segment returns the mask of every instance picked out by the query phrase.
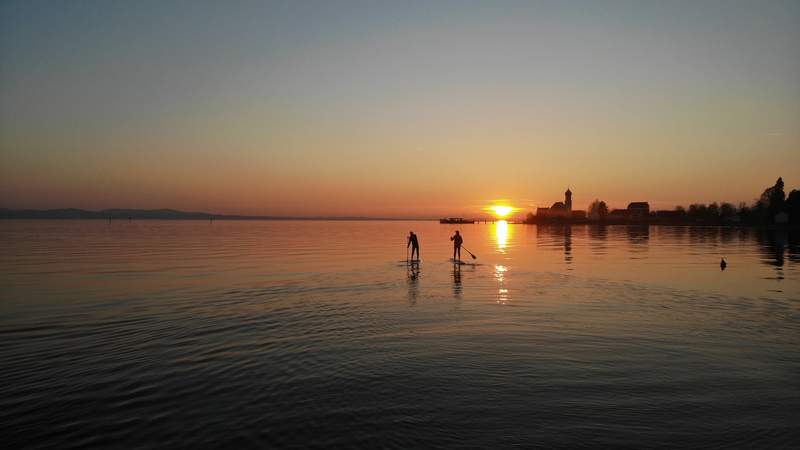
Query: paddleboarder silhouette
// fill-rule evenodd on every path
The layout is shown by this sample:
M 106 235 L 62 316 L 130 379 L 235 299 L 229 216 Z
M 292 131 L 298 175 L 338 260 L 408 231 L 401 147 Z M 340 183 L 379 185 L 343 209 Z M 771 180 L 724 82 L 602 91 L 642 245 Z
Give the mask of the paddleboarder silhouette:
M 415 260 L 414 255 L 416 251 L 416 259 L 420 259 L 419 252 L 419 242 L 416 234 L 412 230 L 408 236 L 407 247 L 411 246 L 411 260 Z
M 461 248 L 462 242 L 463 244 L 463 239 L 458 230 L 456 230 L 455 235 L 450 238 L 451 241 L 453 241 L 454 247 L 453 260 L 460 261 Z M 455 257 L 457 253 L 458 257 Z

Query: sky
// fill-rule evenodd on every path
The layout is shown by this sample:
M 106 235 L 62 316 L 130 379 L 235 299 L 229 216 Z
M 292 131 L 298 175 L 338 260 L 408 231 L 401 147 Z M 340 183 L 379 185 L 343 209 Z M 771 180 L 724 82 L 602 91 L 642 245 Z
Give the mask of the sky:
M 357 1 L 215 2 L 191 1 L 43 1 L 0 2 L 0 208 L 169 208 L 238 214 L 412 217 L 474 216 L 489 204 L 503 201 L 526 212 L 562 199 L 567 186 L 573 191 L 574 208 L 584 209 L 596 197 L 616 208 L 632 201 L 648 201 L 654 209 L 711 201 L 750 202 L 782 175 L 788 189 L 800 187 L 800 2 L 796 1 Z

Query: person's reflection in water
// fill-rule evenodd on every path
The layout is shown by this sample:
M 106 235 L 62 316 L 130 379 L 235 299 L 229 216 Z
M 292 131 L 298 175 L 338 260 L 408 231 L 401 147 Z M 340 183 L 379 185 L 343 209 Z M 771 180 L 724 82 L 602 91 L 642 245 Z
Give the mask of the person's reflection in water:
M 408 265 L 407 275 L 408 293 L 408 297 L 410 305 L 415 305 L 418 295 L 419 291 L 419 287 L 418 282 L 420 275 L 420 268 L 419 263 L 413 262 Z
M 461 299 L 462 292 L 461 271 L 461 264 L 453 264 L 453 294 L 456 299 Z

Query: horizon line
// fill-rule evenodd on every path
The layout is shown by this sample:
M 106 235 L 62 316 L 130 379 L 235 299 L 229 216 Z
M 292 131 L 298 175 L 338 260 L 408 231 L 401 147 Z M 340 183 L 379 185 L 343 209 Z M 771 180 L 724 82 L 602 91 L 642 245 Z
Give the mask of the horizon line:
M 49 218 L 75 220 L 122 220 L 126 219 L 125 215 L 133 216 L 137 214 L 172 214 L 184 217 L 159 217 L 155 216 L 145 217 L 129 217 L 141 220 L 277 220 L 326 220 L 399 221 L 430 221 L 439 220 L 439 217 L 401 217 L 379 216 L 339 215 L 293 215 L 245 214 L 226 214 L 201 211 L 187 211 L 171 208 L 144 209 L 140 208 L 108 208 L 96 210 L 77 208 L 72 207 L 39 209 L 31 208 L 14 208 L 0 207 L 0 219 L 15 219 L 6 215 L 23 214 L 41 215 L 42 217 L 24 217 L 24 219 L 45 219 Z M 97 217 L 43 217 L 48 214 L 69 214 L 67 213 L 90 215 Z M 123 216 L 108 217 L 114 214 L 120 214 Z

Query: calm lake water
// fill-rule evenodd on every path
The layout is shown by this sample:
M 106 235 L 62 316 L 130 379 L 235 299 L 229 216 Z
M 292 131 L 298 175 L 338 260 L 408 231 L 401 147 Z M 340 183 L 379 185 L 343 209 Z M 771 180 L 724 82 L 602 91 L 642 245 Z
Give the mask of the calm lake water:
M 253 221 L 0 221 L 0 435 L 6 448 L 366 447 L 371 448 L 613 447 L 796 448 L 800 434 L 800 235 L 733 229 L 650 226 L 531 226 L 500 223 L 453 226 L 429 222 Z M 449 235 L 459 227 L 465 246 L 476 255 L 475 265 L 453 266 Z M 405 237 L 410 229 L 420 236 L 422 260 L 418 267 L 406 265 Z M 720 271 L 720 256 L 727 257 L 728 269 Z

